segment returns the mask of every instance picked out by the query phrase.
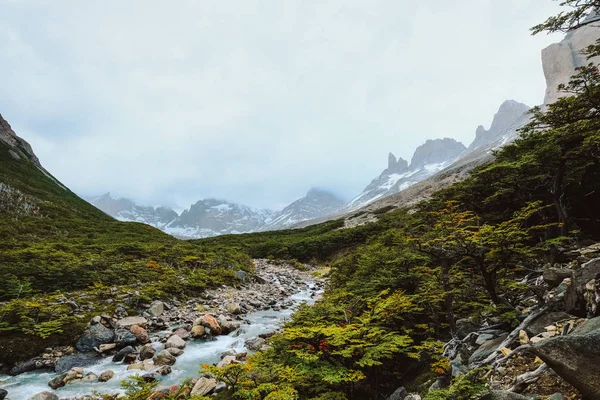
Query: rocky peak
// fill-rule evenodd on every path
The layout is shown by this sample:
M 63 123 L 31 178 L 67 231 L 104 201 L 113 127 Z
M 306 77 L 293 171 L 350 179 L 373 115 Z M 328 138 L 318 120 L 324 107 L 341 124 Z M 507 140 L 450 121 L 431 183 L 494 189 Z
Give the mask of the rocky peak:
M 478 126 L 475 139 L 469 147 L 469 150 L 486 146 L 494 142 L 502 135 L 515 127 L 518 122 L 529 111 L 530 107 L 522 103 L 512 100 L 508 100 L 502 103 L 495 115 L 488 131 L 482 125 Z
M 597 57 L 591 60 L 587 60 L 586 56 L 580 52 L 590 45 L 595 43 L 600 37 L 600 28 L 599 24 L 590 24 L 569 32 L 561 42 L 553 44 L 542 50 L 542 64 L 547 86 L 544 102 L 546 104 L 550 104 L 554 102 L 559 98 L 567 94 L 557 92 L 557 87 L 561 84 L 568 83 L 571 76 L 575 73 L 575 69 L 593 62 L 598 63 L 600 61 Z
M 410 169 L 418 169 L 430 164 L 438 164 L 450 161 L 456 158 L 467 149 L 462 143 L 450 138 L 445 138 L 441 139 L 428 140 L 416 149 L 411 160 Z
M 387 171 L 391 173 L 402 173 L 408 170 L 408 162 L 400 157 L 397 160 L 394 154 L 390 152 L 388 156 L 388 166 Z
M 11 147 L 10 152 L 12 157 L 18 160 L 22 157 L 24 157 L 32 162 L 39 167 L 42 168 L 38 158 L 34 153 L 30 144 L 23 139 L 18 137 L 7 121 L 0 115 L 0 141 L 5 143 Z

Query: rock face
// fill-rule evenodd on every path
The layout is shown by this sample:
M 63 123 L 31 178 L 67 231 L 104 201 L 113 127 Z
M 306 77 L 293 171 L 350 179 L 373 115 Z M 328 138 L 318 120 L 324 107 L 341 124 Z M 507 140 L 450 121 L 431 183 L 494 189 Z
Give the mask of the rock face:
M 217 385 L 216 379 L 201 377 L 196 383 L 193 388 L 190 394 L 193 396 L 204 396 L 210 393 L 214 390 Z
M 447 138 L 443 139 L 427 140 L 425 144 L 418 147 L 414 153 L 409 167 L 407 162 L 401 158 L 397 160 L 391 152 L 388 157 L 388 167 L 364 189 L 362 193 L 344 206 L 343 211 L 351 211 L 364 206 L 378 199 L 401 191 L 417 183 L 442 170 L 458 158 L 466 149 L 463 144 L 452 139 Z
M 58 396 L 53 393 L 46 391 L 39 393 L 29 398 L 28 400 L 59 400 Z
M 283 229 L 300 222 L 330 215 L 336 212 L 344 205 L 344 201 L 327 191 L 319 189 L 313 188 L 302 198 L 294 202 L 279 212 L 274 213 L 269 221 L 262 227 L 258 230 L 263 231 Z
M 516 136 L 516 130 L 522 126 L 524 121 L 523 116 L 529 111 L 530 107 L 524 104 L 511 100 L 506 100 L 500 107 L 494 117 L 490 127 L 487 131 L 481 124 L 476 131 L 476 136 L 474 140 L 470 145 L 468 149 L 469 153 L 477 149 L 487 147 L 505 136 Z
M 594 330 L 587 333 L 574 334 L 566 336 L 560 336 L 538 342 L 534 346 L 534 351 L 537 356 L 545 362 L 559 375 L 581 392 L 581 394 L 591 399 L 596 399 L 600 393 L 600 379 L 598 379 L 598 372 L 600 368 L 600 330 Z
M 8 122 L 0 115 L 0 142 L 3 142 L 11 148 L 13 158 L 18 159 L 24 157 L 32 162 L 41 169 L 43 169 L 37 157 L 34 153 L 29 143 L 22 138 L 18 137 Z
M 566 94 L 557 92 L 558 85 L 568 83 L 571 76 L 575 73 L 575 69 L 593 62 L 598 63 L 598 59 L 587 60 L 585 56 L 581 54 L 581 50 L 594 43 L 600 36 L 600 28 L 595 24 L 591 24 L 580 28 L 567 34 L 561 42 L 552 44 L 542 51 L 542 64 L 547 86 L 544 103 L 549 104 L 554 102 Z

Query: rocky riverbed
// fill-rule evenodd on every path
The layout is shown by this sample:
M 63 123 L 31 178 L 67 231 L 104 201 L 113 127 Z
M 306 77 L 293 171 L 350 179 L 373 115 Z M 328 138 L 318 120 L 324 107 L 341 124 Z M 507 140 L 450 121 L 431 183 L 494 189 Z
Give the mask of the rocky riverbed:
M 90 322 L 85 332 L 73 346 L 50 349 L 38 357 L 15 366 L 9 371 L 11 376 L 0 376 L 0 399 L 67 399 L 90 394 L 94 391 L 113 393 L 120 390 L 120 381 L 131 375 L 139 374 L 150 380 L 160 380 L 162 385 L 174 385 L 189 377 L 198 381 L 198 370 L 201 363 L 222 363 L 243 362 L 248 352 L 259 350 L 265 345 L 265 338 L 277 330 L 282 320 L 290 316 L 294 305 L 303 301 L 312 302 L 320 295 L 324 282 L 314 276 L 314 267 L 305 264 L 300 268 L 284 263 L 273 263 L 266 260 L 255 260 L 255 278 L 238 273 L 242 284 L 239 288 L 223 287 L 206 291 L 199 297 L 183 302 L 173 299 L 169 301 L 156 301 L 141 307 L 136 315 L 129 315 L 124 307 L 117 307 L 114 315 L 96 315 Z M 196 393 L 219 390 L 215 382 L 200 380 Z

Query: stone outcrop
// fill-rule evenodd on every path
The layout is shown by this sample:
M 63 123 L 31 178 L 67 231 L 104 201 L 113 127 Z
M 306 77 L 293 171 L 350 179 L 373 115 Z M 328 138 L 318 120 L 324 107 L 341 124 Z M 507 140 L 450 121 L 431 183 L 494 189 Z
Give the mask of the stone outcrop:
M 557 87 L 561 84 L 566 84 L 572 75 L 576 73 L 575 69 L 593 62 L 598 63 L 600 60 L 596 59 L 589 60 L 580 52 L 600 38 L 600 27 L 596 24 L 592 24 L 580 28 L 567 34 L 561 42 L 552 44 L 542 51 L 542 64 L 547 86 L 544 103 L 549 104 L 566 95 L 557 91 Z
M 597 399 L 600 393 L 600 379 L 598 379 L 598 372 L 600 369 L 600 330 L 595 329 L 588 332 L 584 332 L 573 334 L 566 336 L 560 336 L 540 341 L 534 345 L 534 351 L 536 355 L 546 363 L 560 376 L 575 387 L 585 396 L 591 399 Z
M 440 139 L 428 140 L 422 145 L 417 148 L 414 153 L 409 168 L 415 170 L 429 164 L 438 164 L 452 160 L 460 156 L 467 148 L 462 143 L 450 138 Z

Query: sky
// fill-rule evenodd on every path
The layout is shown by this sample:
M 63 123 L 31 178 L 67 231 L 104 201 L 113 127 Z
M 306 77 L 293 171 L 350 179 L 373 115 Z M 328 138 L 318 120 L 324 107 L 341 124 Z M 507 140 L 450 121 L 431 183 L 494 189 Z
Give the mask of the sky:
M 479 124 L 488 127 L 501 102 L 510 98 L 533 106 L 542 102 L 545 88 L 540 51 L 551 43 L 561 40 L 561 35 L 530 35 L 528 29 L 559 10 L 556 2 L 548 0 L 235 0 L 226 1 L 180 0 L 173 2 L 153 0 L 0 0 L 0 112 L 19 135 L 29 141 L 46 168 L 79 195 L 90 196 L 110 192 L 145 205 L 168 205 L 180 210 L 202 198 L 215 197 L 255 207 L 279 209 L 304 195 L 312 187 L 327 188 L 347 200 L 355 196 L 386 167 L 389 151 L 410 161 L 414 149 L 428 139 L 451 137 L 469 145 Z

